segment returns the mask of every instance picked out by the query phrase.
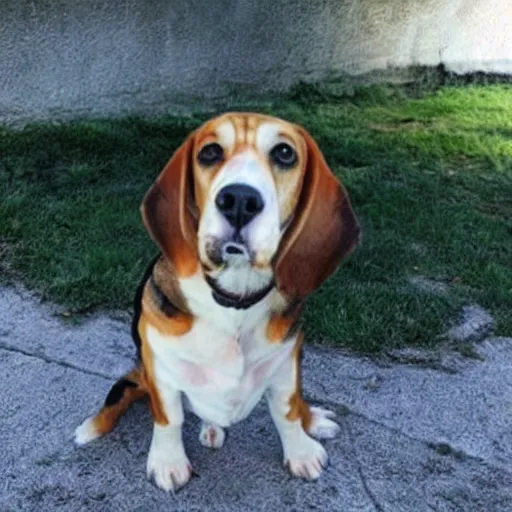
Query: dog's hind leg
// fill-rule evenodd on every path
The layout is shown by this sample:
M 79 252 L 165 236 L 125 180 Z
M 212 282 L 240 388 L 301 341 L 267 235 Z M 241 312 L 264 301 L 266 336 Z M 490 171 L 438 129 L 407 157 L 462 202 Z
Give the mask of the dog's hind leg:
M 148 393 L 143 381 L 141 373 L 141 368 L 137 368 L 120 379 L 112 386 L 100 411 L 94 416 L 88 417 L 75 431 L 75 442 L 80 445 L 85 444 L 112 431 L 120 417 L 129 407 L 133 402 L 142 398 Z

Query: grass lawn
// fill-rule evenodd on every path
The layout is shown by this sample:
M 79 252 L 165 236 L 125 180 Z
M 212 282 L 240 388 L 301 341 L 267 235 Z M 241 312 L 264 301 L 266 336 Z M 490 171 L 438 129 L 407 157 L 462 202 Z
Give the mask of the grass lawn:
M 318 141 L 330 165 L 347 186 L 364 230 L 362 246 L 310 300 L 305 316 L 308 338 L 365 352 L 414 345 L 432 345 L 442 341 L 441 335 L 463 305 L 476 303 L 488 309 L 497 321 L 497 333 L 512 335 L 512 85 L 485 86 L 453 86 L 419 94 L 397 87 L 372 87 L 359 90 L 353 97 L 332 96 L 320 88 L 303 86 L 258 109 L 304 125 Z M 3 281 L 17 278 L 46 297 L 78 312 L 92 309 L 129 308 L 136 285 L 155 248 L 144 230 L 138 212 L 142 196 L 180 141 L 207 117 L 193 116 L 150 120 L 132 119 L 90 121 L 59 125 L 32 126 L 20 131 L 0 129 L 0 266 Z

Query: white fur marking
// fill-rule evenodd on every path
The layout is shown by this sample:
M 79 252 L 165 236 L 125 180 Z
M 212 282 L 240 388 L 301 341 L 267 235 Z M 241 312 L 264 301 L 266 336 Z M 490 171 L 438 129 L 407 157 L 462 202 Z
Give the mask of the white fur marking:
M 74 440 L 77 445 L 84 445 L 90 442 L 95 439 L 99 438 L 102 434 L 98 431 L 94 424 L 94 417 L 88 417 L 81 425 L 76 428 L 75 432 L 75 436 Z
M 220 288 L 229 292 L 242 295 L 248 295 L 261 290 L 269 284 L 272 278 L 272 273 L 270 269 L 255 269 L 248 265 L 243 266 L 230 266 L 224 269 L 220 273 L 213 272 L 212 277 L 216 278 Z
M 293 442 L 287 444 L 285 450 L 285 463 L 293 475 L 299 477 L 309 480 L 315 480 L 319 478 L 328 461 L 328 456 L 322 445 L 305 434 L 299 437 Z
M 220 145 L 227 149 L 232 149 L 235 144 L 235 135 L 236 137 L 235 129 L 233 125 L 230 121 L 225 121 L 217 127 L 216 131 L 218 142 Z
M 202 422 L 199 437 L 200 443 L 204 446 L 208 448 L 215 449 L 220 449 L 223 445 L 225 438 L 225 431 L 220 427 L 214 424 Z
M 340 431 L 340 426 L 329 418 L 333 418 L 336 416 L 332 411 L 318 407 L 311 407 L 310 410 L 312 414 L 312 421 L 308 433 L 312 436 L 318 439 L 330 439 L 335 437 Z
M 279 133 L 281 129 L 281 125 L 277 123 L 273 122 L 264 122 L 259 125 L 257 130 L 256 141 L 256 145 L 259 151 L 263 154 L 268 154 L 275 145 L 282 141 L 290 142 L 287 139 L 280 137 Z
M 181 436 L 181 425 L 177 426 L 170 425 L 164 426 L 154 424 L 153 435 L 147 463 L 147 474 L 148 478 L 153 477 L 157 486 L 166 491 L 174 491 L 186 484 L 190 478 L 192 472 L 191 465 L 185 453 Z
M 311 480 L 315 480 L 319 477 L 327 463 L 328 459 L 327 453 L 321 444 L 306 434 L 303 428 L 300 420 L 291 421 L 286 418 L 289 407 L 287 403 L 285 404 L 280 400 L 276 400 L 269 397 L 269 404 L 271 414 L 281 439 L 284 455 L 284 463 L 288 466 L 291 473 L 295 476 Z

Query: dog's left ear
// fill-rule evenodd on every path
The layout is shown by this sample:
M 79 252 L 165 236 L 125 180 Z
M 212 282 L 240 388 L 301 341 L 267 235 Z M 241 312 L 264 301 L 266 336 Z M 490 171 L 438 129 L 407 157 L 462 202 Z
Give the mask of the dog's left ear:
M 192 133 L 174 154 L 145 196 L 141 206 L 141 211 L 145 227 L 164 255 L 173 265 L 178 276 L 185 277 L 192 275 L 196 271 L 198 262 L 197 237 L 197 217 L 193 195 L 192 162 L 195 138 L 196 134 Z
M 303 128 L 298 127 L 305 141 L 307 150 L 307 162 L 295 217 L 283 239 L 274 267 L 278 288 L 289 299 L 302 299 L 319 287 L 324 280 L 331 275 L 344 258 L 351 253 L 358 243 L 360 235 L 360 226 L 351 206 L 347 193 L 344 188 L 331 171 L 315 141 Z

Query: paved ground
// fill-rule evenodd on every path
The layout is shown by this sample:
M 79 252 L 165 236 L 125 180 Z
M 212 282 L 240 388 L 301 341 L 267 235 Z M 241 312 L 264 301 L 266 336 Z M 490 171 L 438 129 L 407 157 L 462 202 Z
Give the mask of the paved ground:
M 151 420 L 145 403 L 138 404 L 125 416 L 114 433 L 86 447 L 76 448 L 72 442 L 74 428 L 101 404 L 113 380 L 131 366 L 133 353 L 127 322 L 98 317 L 77 326 L 61 319 L 49 306 L 41 306 L 28 292 L 0 288 L 0 406 L 1 416 L 0 511 L 133 511 L 180 510 L 243 511 L 247 510 L 396 511 L 512 511 L 512 338 L 490 338 L 474 346 L 481 359 L 448 354 L 437 358 L 407 351 L 394 357 L 419 360 L 422 364 L 378 363 L 328 350 L 307 350 L 305 360 L 305 391 L 310 400 L 336 410 L 342 430 L 339 437 L 325 443 L 332 463 L 319 482 L 309 483 L 292 479 L 282 467 L 279 442 L 265 406 L 261 404 L 248 420 L 230 429 L 224 448 L 214 454 L 198 444 L 198 421 L 189 417 L 184 439 L 198 476 L 175 496 L 164 494 L 145 479 L 145 460 L 150 442 Z

